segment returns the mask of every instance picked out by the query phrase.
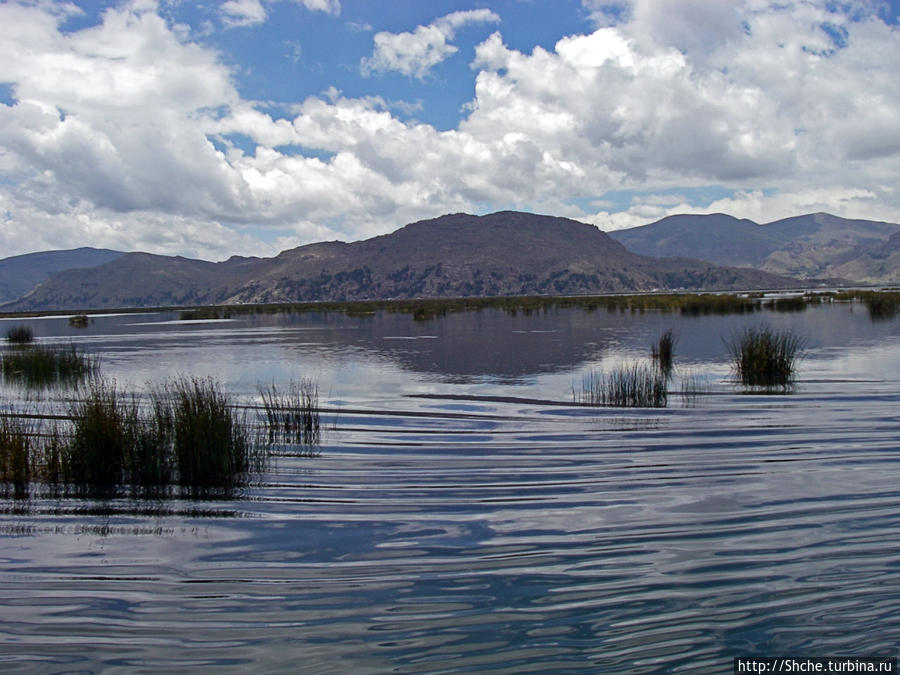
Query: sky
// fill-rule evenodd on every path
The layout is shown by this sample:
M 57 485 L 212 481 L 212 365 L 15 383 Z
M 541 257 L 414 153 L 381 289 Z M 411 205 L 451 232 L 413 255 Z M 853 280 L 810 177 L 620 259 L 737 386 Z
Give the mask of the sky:
M 846 217 L 900 222 L 900 0 L 250 0 L 75 2 L 0 0 L 0 258 L 35 251 L 91 246 L 221 260 L 235 254 L 269 256 L 287 248 L 323 240 L 355 241 L 392 231 L 408 223 L 458 212 L 482 214 L 510 208 L 573 218 L 607 231 L 646 224 L 674 213 L 725 213 L 762 223 L 819 210 Z

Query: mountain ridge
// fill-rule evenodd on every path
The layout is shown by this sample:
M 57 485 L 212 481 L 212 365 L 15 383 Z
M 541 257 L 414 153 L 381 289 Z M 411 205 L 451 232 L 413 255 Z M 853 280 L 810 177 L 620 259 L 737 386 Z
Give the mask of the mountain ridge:
M 611 237 L 636 253 L 649 256 L 690 255 L 716 264 L 752 268 L 800 279 L 843 279 L 850 283 L 895 283 L 900 281 L 900 256 L 887 262 L 872 258 L 873 248 L 890 243 L 892 235 L 900 232 L 900 225 L 883 221 L 843 218 L 825 213 L 811 213 L 761 224 L 723 214 L 681 214 L 670 216 L 649 224 L 609 233 Z
M 232 258 L 218 263 L 134 252 L 94 268 L 59 272 L 17 301 L 3 306 L 4 311 L 193 305 L 213 304 L 521 295 L 566 295 L 684 289 L 742 289 L 792 286 L 794 281 L 755 270 L 728 268 L 685 258 L 652 259 L 634 253 L 592 225 L 564 218 L 508 211 L 485 215 L 451 214 L 406 225 L 392 233 L 357 242 L 319 242 L 284 251 L 272 258 Z

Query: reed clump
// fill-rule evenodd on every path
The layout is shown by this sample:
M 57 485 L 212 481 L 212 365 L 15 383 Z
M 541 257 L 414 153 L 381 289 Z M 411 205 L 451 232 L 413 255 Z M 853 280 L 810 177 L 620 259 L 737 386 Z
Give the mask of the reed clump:
M 54 487 L 92 495 L 115 494 L 125 487 L 137 491 L 167 491 L 177 485 L 193 494 L 217 490 L 230 490 L 245 483 L 251 470 L 262 468 L 264 459 L 260 444 L 255 442 L 245 418 L 241 416 L 217 382 L 211 379 L 181 378 L 171 380 L 146 396 L 125 393 L 112 381 L 96 378 L 91 380 L 82 397 L 70 405 L 68 418 L 53 421 L 48 428 L 32 429 L 10 416 L 0 418 L 0 482 L 25 494 L 29 481 L 40 480 Z
M 270 443 L 283 442 L 299 444 L 311 448 L 319 446 L 321 433 L 320 412 L 317 383 L 308 377 L 298 380 L 291 379 L 286 390 L 278 390 L 274 383 L 259 390 L 266 418 Z
M 790 331 L 776 331 L 767 326 L 756 328 L 747 328 L 741 333 L 733 335 L 726 345 L 731 356 L 734 370 L 744 385 L 759 387 L 786 387 L 793 383 L 796 372 L 796 366 L 801 354 L 804 343 L 803 339 Z
M 32 328 L 26 325 L 18 325 L 10 328 L 7 332 L 6 336 L 8 344 L 17 345 L 23 345 L 32 343 L 34 340 L 34 334 Z
M 240 483 L 252 466 L 255 453 L 246 421 L 239 418 L 219 384 L 210 378 L 178 378 L 167 385 L 163 398 L 158 398 L 156 404 L 160 407 L 156 417 L 171 428 L 172 444 L 179 482 L 183 486 L 204 488 L 213 487 L 234 487 Z
M 6 492 L 11 485 L 15 496 L 20 498 L 25 496 L 32 477 L 32 436 L 27 423 L 22 419 L 10 417 L 2 417 L 0 421 L 0 480 Z
M 20 382 L 28 386 L 45 386 L 57 383 L 67 383 L 76 382 L 97 374 L 100 366 L 99 357 L 85 353 L 74 345 L 61 347 L 26 344 L 18 348 L 5 351 L 0 358 L 0 370 L 5 378 Z
M 591 406 L 620 407 L 666 407 L 668 394 L 667 389 L 667 376 L 658 369 L 644 364 L 635 363 L 629 365 L 625 365 L 607 372 L 592 372 L 582 380 L 581 391 L 573 390 L 573 398 L 576 404 Z
M 670 376 L 673 370 L 674 362 L 674 348 L 677 342 L 677 338 L 672 329 L 668 329 L 661 334 L 656 343 L 651 346 L 651 357 L 663 374 Z
M 137 430 L 138 418 L 135 399 L 129 400 L 119 391 L 114 382 L 95 379 L 90 384 L 84 398 L 73 403 L 70 409 L 71 429 L 62 456 L 66 478 L 79 487 L 91 487 L 103 490 L 110 490 L 126 481 L 126 461 Z
M 74 315 L 68 318 L 68 322 L 69 326 L 77 328 L 86 328 L 89 324 L 89 320 L 88 316 L 84 314 Z

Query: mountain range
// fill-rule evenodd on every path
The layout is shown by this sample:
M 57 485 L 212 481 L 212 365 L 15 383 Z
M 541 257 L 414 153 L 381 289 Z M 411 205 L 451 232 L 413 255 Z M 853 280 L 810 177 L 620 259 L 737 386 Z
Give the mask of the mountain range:
M 132 252 L 89 269 L 74 269 L 58 272 L 17 300 L 2 307 L 6 311 L 250 303 L 357 300 L 395 298 L 483 296 L 538 294 L 576 294 L 673 289 L 786 287 L 794 282 L 759 270 L 723 267 L 696 260 L 675 258 L 657 259 L 634 254 L 596 227 L 568 219 L 509 211 L 482 216 L 454 214 L 407 225 L 393 233 L 358 242 L 323 242 L 290 249 L 272 258 L 233 257 L 220 263 Z
M 86 249 L 31 254 L 0 260 L 0 288 L 14 288 L 9 280 L 32 256 L 43 278 L 14 300 L 1 306 L 3 311 L 62 310 L 244 303 L 261 303 L 544 294 L 566 295 L 663 290 L 726 290 L 797 287 L 798 279 L 880 283 L 896 280 L 900 269 L 900 225 L 814 214 L 762 225 L 724 215 L 670 217 L 646 226 L 606 234 L 594 226 L 563 218 L 508 211 L 482 216 L 454 214 L 410 224 L 392 233 L 357 242 L 321 242 L 287 250 L 272 258 L 233 257 L 220 263 L 178 257 Z M 69 269 L 52 268 L 49 261 L 70 265 Z
M 900 225 L 883 222 L 845 219 L 824 213 L 816 213 L 781 220 L 762 225 L 746 219 L 741 220 L 725 214 L 671 216 L 651 224 L 610 233 L 613 238 L 635 253 L 650 256 L 690 256 L 718 264 L 754 268 L 798 279 L 830 279 L 838 282 L 860 284 L 883 284 L 900 282 Z

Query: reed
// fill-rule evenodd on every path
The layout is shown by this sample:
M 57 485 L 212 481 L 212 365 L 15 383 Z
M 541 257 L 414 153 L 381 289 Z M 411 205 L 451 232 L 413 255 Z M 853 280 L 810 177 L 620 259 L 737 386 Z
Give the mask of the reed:
M 68 478 L 76 485 L 84 489 L 111 490 L 124 482 L 127 453 L 134 437 L 134 427 L 137 417 L 135 400 L 129 401 L 118 389 L 115 383 L 96 378 L 90 382 L 85 397 L 72 403 L 70 410 L 71 421 L 71 431 L 62 454 Z
M 193 488 L 232 488 L 243 482 L 256 457 L 246 422 L 238 417 L 228 399 L 218 383 L 210 378 L 183 377 L 171 381 L 165 388 L 165 397 L 160 399 L 161 415 L 171 422 L 173 449 L 179 484 Z M 170 406 L 166 412 L 166 402 Z
M 10 328 L 7 332 L 6 336 L 8 343 L 15 345 L 23 345 L 32 343 L 34 340 L 34 334 L 32 328 L 26 325 L 18 325 Z
M 667 407 L 667 377 L 659 369 L 636 363 L 621 367 L 608 372 L 592 372 L 583 379 L 581 391 L 573 390 L 573 398 L 576 404 L 591 406 L 622 407 Z
M 863 302 L 866 306 L 871 319 L 876 320 L 887 320 L 895 317 L 900 309 L 900 293 L 885 293 L 872 293 L 868 294 L 863 297 Z
M 668 329 L 662 333 L 654 345 L 651 346 L 651 357 L 663 374 L 669 377 L 673 371 L 674 359 L 674 348 L 677 342 L 677 339 L 672 329 Z
M 45 386 L 57 383 L 67 383 L 76 382 L 97 374 L 100 366 L 100 358 L 85 353 L 72 344 L 67 348 L 61 347 L 34 345 L 24 345 L 23 347 L 6 351 L 0 357 L 0 370 L 5 378 L 20 382 L 28 386 Z
M 298 380 L 291 380 L 286 391 L 279 391 L 274 383 L 259 390 L 265 412 L 270 443 L 279 442 L 293 443 L 309 447 L 317 447 L 320 442 L 320 413 L 317 382 L 308 378 Z
M 777 312 L 800 312 L 805 311 L 808 305 L 812 303 L 820 303 L 819 299 L 815 297 L 799 296 L 785 296 L 783 297 L 777 297 L 769 303 L 770 308 Z
M 738 334 L 733 335 L 726 345 L 731 356 L 734 370 L 744 385 L 763 387 L 787 387 L 794 381 L 797 362 L 801 354 L 804 342 L 802 338 L 788 331 L 776 331 L 766 326 L 756 328 L 749 328 Z
M 17 418 L 3 416 L 0 420 L 0 480 L 6 493 L 11 485 L 15 498 L 26 497 L 32 476 L 32 437 L 27 422 Z
M 88 316 L 84 314 L 74 315 L 68 318 L 68 322 L 69 326 L 77 328 L 86 328 L 89 324 L 89 320 Z

